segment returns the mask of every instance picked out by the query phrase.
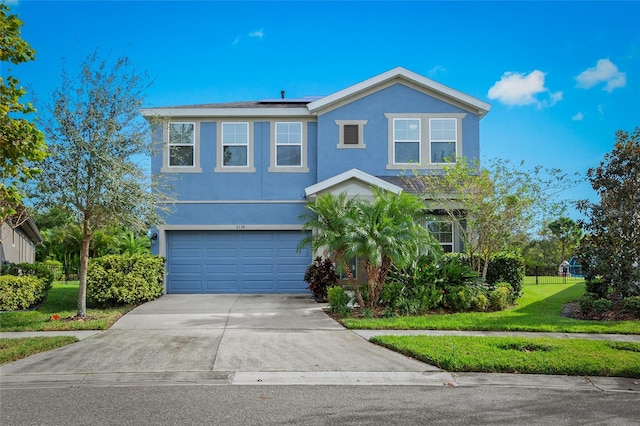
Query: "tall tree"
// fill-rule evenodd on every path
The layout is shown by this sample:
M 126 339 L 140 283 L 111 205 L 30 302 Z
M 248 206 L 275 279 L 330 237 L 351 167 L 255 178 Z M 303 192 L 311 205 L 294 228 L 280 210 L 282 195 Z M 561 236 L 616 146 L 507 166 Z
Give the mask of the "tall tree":
M 63 68 L 60 85 L 51 96 L 50 119 L 45 122 L 45 130 L 51 154 L 43 163 L 38 188 L 42 202 L 50 206 L 57 205 L 70 209 L 79 220 L 81 227 L 81 240 L 78 301 L 77 314 L 81 317 L 86 316 L 86 283 L 90 244 L 96 233 L 116 225 L 135 230 L 145 230 L 157 217 L 157 209 L 162 196 L 152 186 L 154 182 L 140 163 L 141 156 L 151 156 L 152 146 L 147 126 L 142 120 L 138 111 L 142 104 L 145 90 L 151 85 L 145 74 L 138 74 L 126 56 L 119 58 L 110 66 L 95 53 L 83 60 L 78 77 L 72 77 Z
M 567 260 L 566 255 L 566 249 L 573 247 L 579 242 L 582 235 L 582 228 L 573 220 L 566 217 L 561 217 L 547 225 L 553 237 L 560 242 L 561 248 L 561 261 Z
M 577 204 L 579 210 L 586 214 L 588 219 L 582 223 L 587 235 L 580 244 L 579 252 L 582 265 L 586 272 L 585 277 L 589 279 L 599 276 L 610 285 L 619 297 L 625 297 L 640 293 L 640 126 L 631 133 L 621 130 L 616 133 L 616 140 L 612 151 L 606 155 L 598 167 L 589 169 L 587 175 L 592 187 L 600 197 L 600 203 L 582 200 Z
M 34 177 L 40 170 L 32 164 L 42 160 L 46 157 L 46 147 L 42 133 L 30 119 L 29 115 L 37 112 L 31 104 L 23 102 L 21 98 L 26 94 L 26 90 L 20 86 L 19 80 L 11 76 L 0 76 L 0 157 L 2 161 L 0 169 L 0 224 L 11 216 L 25 217 L 24 211 L 20 209 L 23 192 L 20 187 Z M 24 23 L 4 4 L 0 4 L 0 67 L 5 68 L 9 62 L 15 65 L 34 60 L 36 51 L 25 41 L 21 37 L 21 27 Z
M 407 182 L 413 185 L 431 208 L 443 211 L 457 227 L 461 234 L 465 250 L 469 255 L 471 266 L 485 279 L 490 256 L 498 251 L 511 249 L 517 239 L 535 230 L 537 224 L 542 222 L 542 217 L 547 216 L 553 212 L 563 211 L 565 202 L 556 195 L 572 183 L 558 170 L 548 170 L 538 167 L 531 170 L 524 170 L 522 162 L 518 168 L 512 166 L 508 161 L 496 159 L 489 162 L 487 167 L 482 167 L 477 163 L 471 163 L 459 157 L 454 165 L 442 169 L 439 173 L 419 175 L 406 178 Z

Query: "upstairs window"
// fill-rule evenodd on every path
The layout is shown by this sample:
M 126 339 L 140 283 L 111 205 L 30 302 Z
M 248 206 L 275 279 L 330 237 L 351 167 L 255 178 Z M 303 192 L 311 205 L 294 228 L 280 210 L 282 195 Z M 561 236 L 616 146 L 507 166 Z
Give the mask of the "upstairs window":
M 195 135 L 195 123 L 175 122 L 169 122 L 168 147 L 169 154 L 168 163 L 169 167 L 194 167 Z
M 433 118 L 429 120 L 430 134 L 430 142 L 431 164 L 449 164 L 454 163 L 457 156 L 456 148 L 457 144 L 457 120 L 454 118 Z
M 420 145 L 421 135 L 421 120 L 418 118 L 395 118 L 393 121 L 393 144 L 394 164 L 399 164 L 420 163 L 421 159 L 421 149 Z
M 453 223 L 450 221 L 431 221 L 427 223 L 428 229 L 434 237 L 439 243 L 445 253 L 450 253 L 454 251 L 453 227 Z
M 302 167 L 302 122 L 277 122 L 275 126 L 276 167 Z
M 249 134 L 249 124 L 245 122 L 234 122 L 230 123 L 222 123 L 222 167 L 248 167 Z

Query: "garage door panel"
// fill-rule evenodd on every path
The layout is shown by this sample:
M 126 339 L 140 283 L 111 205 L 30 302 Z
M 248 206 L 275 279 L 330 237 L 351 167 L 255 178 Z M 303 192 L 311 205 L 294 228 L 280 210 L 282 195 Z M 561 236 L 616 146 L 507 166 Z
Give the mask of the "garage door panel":
M 311 261 L 310 249 L 297 251 L 297 245 L 306 235 L 299 231 L 168 231 L 167 250 L 167 292 L 172 293 L 231 293 L 246 292 L 250 293 L 307 292 L 306 285 L 303 279 L 306 268 Z

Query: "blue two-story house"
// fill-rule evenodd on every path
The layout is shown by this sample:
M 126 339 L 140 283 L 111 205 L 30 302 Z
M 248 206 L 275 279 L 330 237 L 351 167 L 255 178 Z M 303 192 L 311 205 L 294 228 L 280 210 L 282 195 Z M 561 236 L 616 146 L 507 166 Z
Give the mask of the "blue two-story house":
M 346 192 L 351 195 L 368 196 L 373 185 L 398 193 L 405 189 L 400 176 L 416 169 L 424 173 L 446 166 L 450 158 L 463 157 L 473 160 L 479 158 L 479 121 L 491 109 L 489 104 L 399 67 L 324 97 L 293 99 L 281 98 L 256 101 L 142 109 L 142 115 L 154 125 L 154 139 L 160 149 L 152 161 L 152 174 L 171 174 L 175 205 L 163 223 L 154 227 L 154 252 L 167 258 L 166 292 L 174 293 L 287 293 L 308 291 L 302 275 L 312 259 L 310 248 L 298 252 L 297 247 L 303 236 L 300 215 L 305 212 L 305 205 L 321 194 Z M 432 231 L 447 251 L 458 251 L 460 247 L 454 225 L 444 221 L 431 223 Z

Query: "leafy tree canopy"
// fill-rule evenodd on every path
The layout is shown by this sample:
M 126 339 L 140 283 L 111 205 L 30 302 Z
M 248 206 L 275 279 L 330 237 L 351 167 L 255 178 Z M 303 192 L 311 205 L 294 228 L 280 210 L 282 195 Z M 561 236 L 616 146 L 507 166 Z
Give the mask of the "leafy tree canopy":
M 588 217 L 582 224 L 587 234 L 581 243 L 580 250 L 581 263 L 586 270 L 586 278 L 591 279 L 600 276 L 608 283 L 619 296 L 626 297 L 640 292 L 640 128 L 636 127 L 632 133 L 620 130 L 616 134 L 613 150 L 606 155 L 598 167 L 589 169 L 587 175 L 592 187 L 599 196 L 601 202 L 597 203 L 582 199 L 576 206 Z
M 44 159 L 46 155 L 46 147 L 43 135 L 32 122 L 25 116 L 37 112 L 31 104 L 22 101 L 22 97 L 26 94 L 26 90 L 21 86 L 16 78 L 9 75 L 5 78 L 0 75 L 0 157 L 3 161 L 0 170 L 0 223 L 8 217 L 17 213 L 24 195 L 21 186 L 26 183 L 36 175 L 39 170 L 33 163 Z M 9 8 L 4 4 L 0 4 L 0 67 L 6 67 L 8 62 L 15 65 L 30 61 L 35 59 L 35 50 L 25 41 L 21 37 L 20 27 L 24 24 L 17 16 L 12 14 Z

